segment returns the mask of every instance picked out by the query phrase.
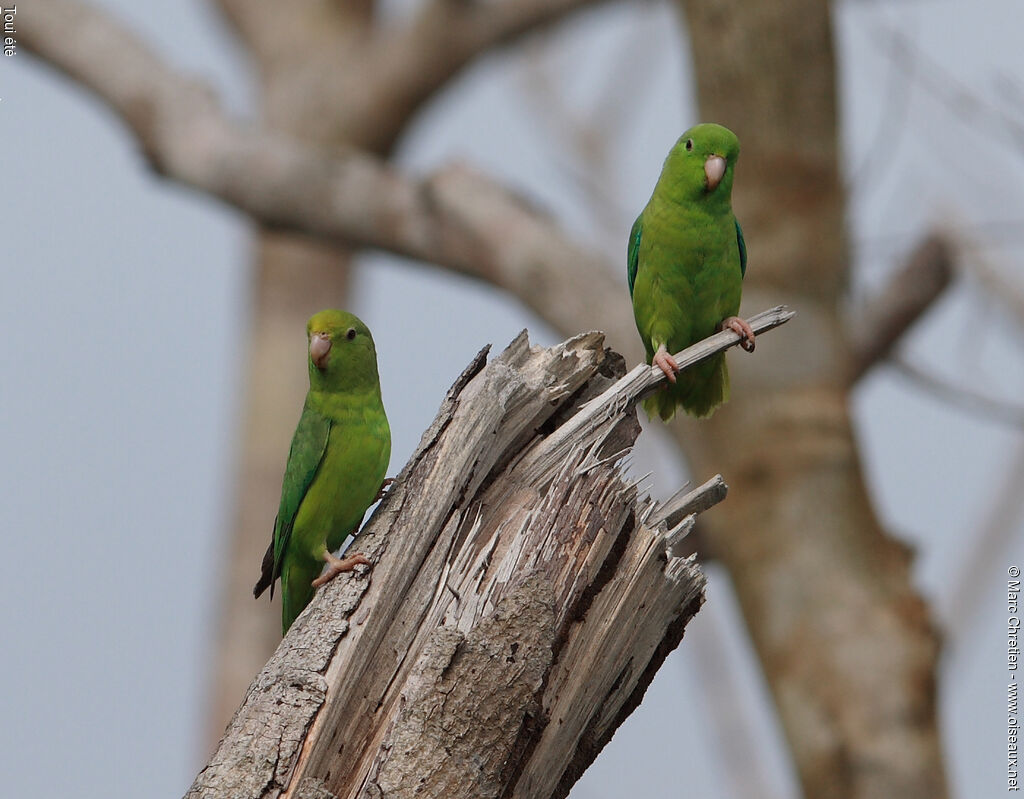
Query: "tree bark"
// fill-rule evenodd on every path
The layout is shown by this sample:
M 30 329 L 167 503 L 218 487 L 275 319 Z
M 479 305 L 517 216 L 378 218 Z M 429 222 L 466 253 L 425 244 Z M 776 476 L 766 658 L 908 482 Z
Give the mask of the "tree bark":
M 750 251 L 744 290 L 744 305 L 786 300 L 800 309 L 800 320 L 749 359 L 733 359 L 734 392 L 729 406 L 706 422 L 677 425 L 675 431 L 698 473 L 712 463 L 726 471 L 745 502 L 728 504 L 707 519 L 704 533 L 730 574 L 794 756 L 806 798 L 942 797 L 947 794 L 937 722 L 935 688 L 938 642 L 924 603 L 912 583 L 909 551 L 880 528 L 866 491 L 848 409 L 847 375 L 864 370 L 844 332 L 839 315 L 847 265 L 843 241 L 843 192 L 838 170 L 835 75 L 829 6 L 812 0 L 768 4 L 736 0 L 688 0 L 681 3 L 693 48 L 702 116 L 735 129 L 743 145 L 733 199 Z

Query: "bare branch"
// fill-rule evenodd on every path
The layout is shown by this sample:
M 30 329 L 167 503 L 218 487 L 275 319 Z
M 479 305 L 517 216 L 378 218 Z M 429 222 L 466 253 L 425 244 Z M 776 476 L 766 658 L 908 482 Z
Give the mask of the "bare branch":
M 898 373 L 922 387 L 930 394 L 946 402 L 969 412 L 986 420 L 1024 429 L 1024 406 L 993 398 L 940 379 L 901 357 L 894 357 L 889 360 Z
M 964 273 L 975 279 L 1011 316 L 1018 325 L 1024 326 L 1024 283 L 1019 276 L 1019 271 L 1012 268 L 998 267 L 982 254 L 979 248 L 971 248 L 966 233 L 958 233 L 957 240 L 964 240 L 968 242 L 966 249 L 972 252 L 971 256 L 962 258 L 958 265 Z
M 660 502 L 646 521 L 654 525 L 664 523 L 669 527 L 674 527 L 687 515 L 700 513 L 708 508 L 703 503 L 712 499 L 714 504 L 724 499 L 728 489 L 721 476 L 716 476 L 697 488 L 690 490 L 685 486 L 667 500 Z
M 869 369 L 887 356 L 899 339 L 931 306 L 951 282 L 953 272 L 951 247 L 943 237 L 933 233 L 924 239 L 912 252 L 904 266 L 893 276 L 885 287 L 869 305 L 857 313 L 852 337 L 852 352 L 849 361 L 848 379 L 852 385 Z
M 1024 481 L 1024 444 L 1018 444 L 1014 455 L 1008 466 L 1001 470 L 999 486 L 972 535 L 963 543 L 960 552 L 951 553 L 948 559 L 952 564 L 945 583 L 948 587 L 938 598 L 943 625 L 953 647 L 967 642 L 968 635 L 977 629 L 978 616 L 984 605 L 983 600 L 995 574 L 1011 560 L 1009 553 L 1019 531 L 1024 508 L 1024 494 L 1020 491 Z
M 576 11 L 608 0 L 499 0 L 495 2 L 463 2 L 459 0 L 433 0 L 426 2 L 410 24 L 395 31 L 383 31 L 369 56 L 374 61 L 375 90 L 378 97 L 384 98 L 392 116 L 405 119 L 480 54 L 553 24 Z M 397 135 L 398 131 L 392 131 L 387 140 Z
M 581 413 L 546 438 L 543 445 L 538 447 L 535 454 L 537 459 L 541 453 L 548 458 L 552 452 L 567 452 L 580 440 L 586 440 L 606 417 L 631 404 L 652 391 L 666 380 L 664 373 L 656 366 L 640 364 L 600 395 L 588 402 L 585 413 Z M 741 340 L 739 335 L 731 330 L 723 330 L 674 355 L 674 359 L 681 370 L 738 344 Z M 783 306 L 778 306 L 753 316 L 747 320 L 756 335 L 783 325 L 797 314 Z M 534 463 L 541 464 L 541 460 L 524 457 L 517 468 L 528 471 Z M 720 490 L 712 481 L 701 488 L 712 494 Z M 669 518 L 676 518 L 671 512 Z
M 480 53 L 556 22 L 577 10 L 607 0 L 498 0 L 494 2 L 463 2 L 459 0 L 432 0 L 425 4 L 412 25 L 406 30 L 401 42 L 402 47 L 417 50 L 422 54 L 433 53 L 433 59 L 443 55 L 453 72 Z
M 448 167 L 421 181 L 407 178 L 360 151 L 349 150 L 336 157 L 319 152 L 294 139 L 241 124 L 229 118 L 206 87 L 179 74 L 105 13 L 73 0 L 38 0 L 21 29 L 22 45 L 95 92 L 132 128 L 153 168 L 173 180 L 224 200 L 264 225 L 315 235 L 356 247 L 373 247 L 430 262 L 485 280 L 520 297 L 554 327 L 568 331 L 603 327 L 615 345 L 630 354 L 637 352 L 629 304 L 621 302 L 625 288 L 604 259 L 574 242 L 546 215 L 483 176 L 461 167 Z
M 307 53 L 315 43 L 334 38 L 353 23 L 365 28 L 371 19 L 373 2 L 368 0 L 290 0 L 284 3 L 273 2 L 255 3 L 250 0 L 214 0 L 224 15 L 259 62 L 265 63 L 288 53 Z

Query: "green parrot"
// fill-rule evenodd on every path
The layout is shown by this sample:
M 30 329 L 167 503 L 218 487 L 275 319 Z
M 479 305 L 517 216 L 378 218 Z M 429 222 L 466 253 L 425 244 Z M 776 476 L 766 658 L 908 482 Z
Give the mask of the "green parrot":
M 384 494 L 391 445 L 390 430 L 382 402 L 374 343 L 368 328 L 353 314 L 338 310 L 322 310 L 307 322 L 309 389 L 290 448 L 272 540 L 262 563 L 262 572 L 253 592 L 257 598 L 269 587 L 273 597 L 273 582 L 281 577 L 284 634 L 313 597 L 315 588 L 360 564 L 370 564 L 366 557 L 358 553 L 339 559 L 332 554 L 359 525 L 367 508 Z M 326 561 L 327 570 L 318 578 Z
M 661 368 L 670 383 L 643 402 L 649 416 L 670 420 L 679 406 L 696 417 L 708 416 L 729 397 L 729 377 L 723 352 L 681 372 L 672 355 L 724 328 L 732 329 L 742 337 L 741 345 L 748 351 L 754 350 L 754 333 L 745 321 L 737 317 L 746 265 L 746 252 L 742 231 L 731 210 L 732 177 L 739 152 L 739 141 L 731 131 L 715 123 L 698 124 L 682 134 L 668 155 L 649 202 L 633 224 L 628 244 L 627 274 L 637 327 L 646 348 L 647 361 Z

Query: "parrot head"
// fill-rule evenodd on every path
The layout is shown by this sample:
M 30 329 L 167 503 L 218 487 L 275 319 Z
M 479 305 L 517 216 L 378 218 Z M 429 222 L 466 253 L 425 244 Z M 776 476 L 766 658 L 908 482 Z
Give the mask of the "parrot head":
M 379 380 L 374 342 L 369 330 L 363 322 L 353 314 L 339 310 L 324 310 L 311 317 L 307 324 L 308 348 L 308 363 L 311 389 L 325 391 L 341 391 L 376 387 Z
M 681 202 L 708 200 L 730 202 L 734 167 L 739 155 L 739 142 L 735 134 L 723 126 L 712 123 L 703 123 L 694 126 L 683 133 L 673 147 L 666 159 L 660 180 L 669 195 Z

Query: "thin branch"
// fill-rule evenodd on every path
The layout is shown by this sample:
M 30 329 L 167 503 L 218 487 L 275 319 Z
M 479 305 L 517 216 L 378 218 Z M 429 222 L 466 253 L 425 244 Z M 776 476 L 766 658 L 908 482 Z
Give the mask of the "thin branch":
M 954 647 L 965 642 L 970 631 L 976 627 L 976 622 L 993 575 L 999 572 L 1000 566 L 1012 562 L 1007 558 L 1010 547 L 1019 531 L 1019 524 L 1024 512 L 1024 494 L 1020 491 L 1024 481 L 1024 444 L 1018 444 L 1013 459 L 1008 467 L 1001 470 L 1001 485 L 987 509 L 979 526 L 957 553 L 952 554 L 947 588 L 939 596 L 940 615 L 946 632 Z
M 975 248 L 971 257 L 962 258 L 959 266 L 964 273 L 974 278 L 1011 316 L 1018 325 L 1024 326 L 1024 282 L 1019 277 L 1019 271 L 996 267 L 992 261 Z M 969 241 L 962 231 L 956 239 L 966 241 L 970 250 Z
M 541 44 L 535 47 L 536 57 L 527 59 L 522 71 L 523 80 L 522 95 L 532 113 L 532 124 L 542 128 L 544 138 L 554 146 L 552 158 L 555 167 L 577 190 L 579 195 L 587 204 L 596 229 L 605 237 L 616 235 L 615 224 L 629 216 L 628 210 L 624 209 L 616 192 L 610 153 L 618 116 L 612 114 L 612 102 L 606 99 L 596 111 L 586 114 L 572 111 L 561 94 L 556 76 L 558 68 L 550 59 L 550 49 Z M 614 110 L 619 116 L 623 115 L 621 86 L 623 82 L 630 86 L 629 71 L 637 72 L 637 65 L 645 66 L 636 57 L 635 48 L 620 48 L 617 61 L 611 64 L 602 94 L 602 98 L 615 98 Z M 644 85 L 637 74 L 631 85 Z M 634 100 L 637 93 L 629 92 Z
M 622 408 L 633 404 L 656 389 L 667 379 L 659 367 L 640 364 L 602 393 L 588 402 L 572 420 L 547 437 L 543 443 L 520 461 L 516 468 L 526 473 L 544 463 L 547 458 L 562 457 L 582 440 L 588 440 L 608 417 L 620 413 Z M 726 330 L 708 337 L 673 356 L 681 371 L 717 353 L 727 350 L 740 342 L 740 336 L 731 330 Z M 755 334 L 761 334 L 787 322 L 797 314 L 783 306 L 777 306 L 747 319 Z M 708 483 L 702 489 L 714 493 L 720 489 Z
M 939 399 L 988 421 L 1024 429 L 1024 406 L 1003 401 L 942 380 L 929 373 L 899 356 L 893 356 L 889 361 L 897 372 Z
M 692 491 L 686 485 L 668 499 L 655 505 L 651 515 L 646 521 L 654 526 L 664 523 L 668 527 L 675 527 L 686 515 L 701 513 L 709 507 L 706 503 L 716 504 L 725 498 L 728 488 L 721 476 L 717 475 Z
M 214 0 L 223 15 L 260 63 L 266 63 L 288 53 L 307 53 L 314 42 L 334 37 L 354 24 L 364 29 L 368 28 L 372 15 L 373 0 L 290 0 L 286 2 L 255 3 L 250 0 Z
M 877 187 L 878 183 L 872 179 L 877 175 L 883 175 L 898 152 L 898 145 L 907 127 L 906 123 L 910 106 L 910 80 L 915 64 L 912 56 L 908 56 L 905 64 L 901 64 L 895 56 L 889 59 L 888 70 L 885 80 L 885 87 L 876 129 L 870 140 L 870 145 L 864 150 L 859 163 L 851 169 L 847 182 L 848 188 L 847 205 L 852 207 L 855 200 L 867 189 Z M 903 39 L 891 36 L 888 41 L 889 48 L 894 51 L 904 46 Z
M 636 338 L 622 280 L 616 278 L 607 261 L 567 237 L 550 218 L 484 176 L 460 167 L 447 167 L 422 180 L 410 179 L 360 151 L 350 150 L 336 156 L 319 152 L 289 137 L 244 125 L 228 117 L 207 86 L 179 74 L 105 12 L 72 0 L 38 0 L 21 28 L 21 45 L 92 90 L 121 117 L 137 137 L 151 166 L 164 176 L 229 203 L 262 224 L 339 241 L 350 247 L 373 247 L 436 264 L 484 280 L 519 297 L 548 322 L 563 330 L 606 328 L 614 345 L 628 354 L 636 353 Z
M 408 119 L 417 109 L 478 56 L 533 32 L 551 26 L 576 11 L 609 0 L 502 0 L 494 2 L 466 2 L 462 0 L 433 0 L 425 3 L 409 24 L 400 28 L 379 30 L 375 47 L 365 55 L 373 61 L 372 71 L 376 93 L 393 118 Z M 393 129 L 385 139 L 393 140 L 401 132 Z
M 883 23 L 875 25 L 877 35 L 872 39 L 879 48 L 888 47 L 882 52 L 885 57 L 891 59 L 929 93 L 950 113 L 974 130 L 979 130 L 1017 151 L 1024 149 L 1024 123 L 1007 113 L 1005 104 L 995 103 L 974 93 L 952 70 L 946 68 L 945 61 L 933 57 L 903 32 Z
M 461 0 L 434 0 L 426 3 L 412 25 L 406 30 L 402 45 L 423 51 L 445 52 L 454 69 L 458 69 L 480 53 L 534 31 L 552 25 L 576 10 L 608 0 L 499 0 L 495 2 L 465 2 Z
M 904 265 L 878 294 L 876 299 L 856 314 L 856 323 L 851 333 L 852 349 L 849 365 L 848 379 L 851 384 L 860 379 L 866 371 L 885 358 L 902 336 L 931 306 L 950 284 L 953 272 L 951 247 L 943 237 L 933 233 L 925 238 L 913 251 Z
M 713 578 L 711 592 L 717 599 L 702 610 L 702 621 L 694 627 L 691 654 L 696 681 L 702 685 L 700 703 L 704 705 L 709 723 L 709 742 L 717 751 L 722 764 L 743 762 L 743 768 L 723 768 L 728 786 L 725 795 L 735 797 L 757 797 L 761 799 L 778 799 L 778 794 L 770 788 L 778 781 L 772 775 L 771 746 L 762 738 L 750 704 L 752 679 L 742 671 L 745 658 L 735 658 L 735 646 L 729 646 L 729 637 L 735 636 L 741 627 L 734 589 L 725 574 L 719 570 L 717 579 Z M 724 603 L 722 593 L 732 594 Z M 781 733 L 772 738 L 781 740 Z M 789 796 L 799 795 L 794 790 Z

